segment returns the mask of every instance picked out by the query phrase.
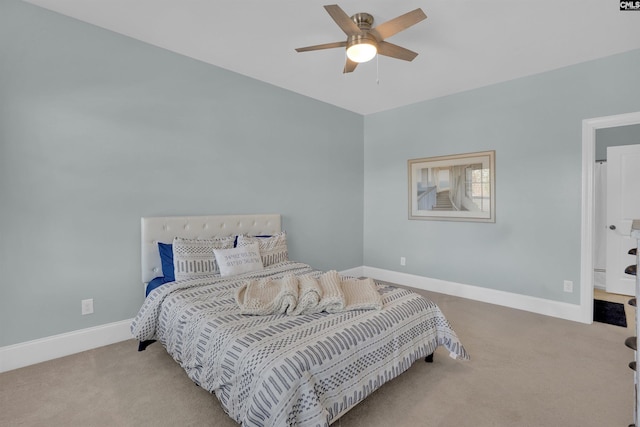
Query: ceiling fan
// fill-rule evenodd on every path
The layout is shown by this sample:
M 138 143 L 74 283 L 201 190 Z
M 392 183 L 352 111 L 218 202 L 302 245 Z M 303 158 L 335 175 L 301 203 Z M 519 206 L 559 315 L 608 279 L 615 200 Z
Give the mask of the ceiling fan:
M 324 7 L 332 18 L 347 36 L 347 41 L 335 42 L 294 49 L 298 52 L 303 52 L 342 47 L 346 47 L 347 53 L 347 58 L 343 73 L 353 72 L 359 63 L 366 62 L 374 58 L 376 54 L 382 55 L 407 61 L 411 61 L 419 54 L 384 40 L 427 18 L 426 14 L 419 8 L 390 20 L 372 28 L 374 17 L 367 13 L 358 13 L 350 17 L 337 5 L 325 5 Z

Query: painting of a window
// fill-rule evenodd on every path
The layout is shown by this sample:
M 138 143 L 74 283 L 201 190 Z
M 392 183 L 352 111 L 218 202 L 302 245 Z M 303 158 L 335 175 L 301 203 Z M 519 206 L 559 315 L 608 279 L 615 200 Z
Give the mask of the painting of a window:
M 495 151 L 482 152 L 416 159 L 408 160 L 409 188 L 409 219 L 495 222 Z

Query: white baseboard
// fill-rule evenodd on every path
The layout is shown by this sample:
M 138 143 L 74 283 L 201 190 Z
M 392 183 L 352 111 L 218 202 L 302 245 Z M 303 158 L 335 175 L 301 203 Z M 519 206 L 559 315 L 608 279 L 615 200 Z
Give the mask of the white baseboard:
M 52 336 L 0 348 L 0 373 L 80 352 L 126 340 L 132 339 L 130 329 L 131 319 Z
M 584 322 L 585 317 L 580 306 L 576 305 L 469 285 L 365 266 L 343 270 L 340 274 L 358 277 L 364 276 L 425 290 L 508 307 L 579 322 Z M 130 327 L 131 319 L 57 335 L 0 348 L 0 373 L 122 341 L 131 339 Z
M 579 305 L 561 302 L 486 288 L 441 280 L 371 267 L 363 266 L 360 275 L 413 287 L 418 289 L 440 293 L 503 306 L 578 322 L 586 323 L 583 308 Z
M 62 357 L 126 340 L 131 339 L 130 326 L 132 319 L 56 335 L 4 347 L 0 347 L 0 373 Z M 357 277 L 362 276 L 362 266 L 347 270 L 340 273 Z

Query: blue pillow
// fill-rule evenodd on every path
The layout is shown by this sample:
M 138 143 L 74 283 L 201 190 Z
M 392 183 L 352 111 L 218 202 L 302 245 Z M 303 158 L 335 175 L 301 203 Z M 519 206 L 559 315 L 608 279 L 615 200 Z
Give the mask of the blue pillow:
M 171 280 L 168 280 L 164 277 L 157 277 L 153 279 L 147 284 L 146 290 L 145 297 L 148 296 L 151 291 L 168 282 L 171 282 Z
M 163 275 L 166 282 L 175 281 L 174 267 L 173 260 L 173 249 L 172 244 L 167 244 L 158 242 L 158 247 L 160 256 Z

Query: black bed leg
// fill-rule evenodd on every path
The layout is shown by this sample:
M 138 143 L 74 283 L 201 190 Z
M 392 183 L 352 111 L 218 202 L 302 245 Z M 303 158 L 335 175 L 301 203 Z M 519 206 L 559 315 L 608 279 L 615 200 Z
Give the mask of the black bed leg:
M 433 353 L 431 354 L 427 356 L 426 355 L 425 362 L 428 363 L 433 363 L 434 358 L 434 354 Z
M 139 342 L 138 351 L 143 351 L 150 345 L 155 342 L 157 341 L 155 340 L 144 340 L 146 341 L 141 341 Z

